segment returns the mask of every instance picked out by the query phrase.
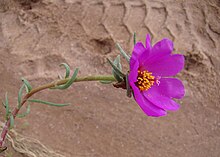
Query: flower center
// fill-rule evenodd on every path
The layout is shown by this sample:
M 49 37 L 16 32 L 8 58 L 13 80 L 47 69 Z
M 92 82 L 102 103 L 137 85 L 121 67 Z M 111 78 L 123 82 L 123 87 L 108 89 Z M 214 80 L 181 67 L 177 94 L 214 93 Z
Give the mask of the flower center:
M 135 83 L 138 88 L 142 91 L 147 90 L 153 85 L 155 81 L 155 77 L 151 75 L 153 74 L 152 73 L 147 71 L 147 70 L 142 71 L 138 70 L 138 73 L 137 82 Z

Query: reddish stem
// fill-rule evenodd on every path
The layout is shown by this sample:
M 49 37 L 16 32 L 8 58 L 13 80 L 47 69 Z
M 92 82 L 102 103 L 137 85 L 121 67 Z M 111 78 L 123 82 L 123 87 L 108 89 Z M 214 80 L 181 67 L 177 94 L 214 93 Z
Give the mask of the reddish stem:
M 30 97 L 34 94 L 40 91 L 48 88 L 55 87 L 55 86 L 65 84 L 68 80 L 69 79 L 66 79 L 57 81 L 47 84 L 43 85 L 31 90 L 30 92 L 25 95 L 21 103 L 20 108 L 16 107 L 14 109 L 12 113 L 12 114 L 14 118 L 15 119 L 20 109 L 25 103 L 28 99 Z M 0 141 L 0 153 L 1 151 L 4 147 L 4 142 L 6 138 L 10 125 L 10 119 L 8 119 L 5 123 L 5 124 L 2 131 Z
M 66 84 L 69 79 L 70 78 L 66 78 L 66 79 L 55 81 L 38 87 L 33 89 L 28 93 L 25 95 L 21 103 L 20 108 L 16 107 L 15 108 L 12 113 L 12 114 L 14 118 L 15 119 L 20 109 L 25 103 L 28 99 L 30 97 L 36 93 L 45 89 L 51 88 L 54 87 L 61 85 Z M 116 81 L 114 77 L 111 75 L 99 75 L 97 76 L 90 76 L 77 78 L 73 81 L 75 82 L 88 81 Z M 5 124 L 2 131 L 0 141 L 0 153 L 4 151 L 5 150 L 4 143 L 5 140 L 10 126 L 10 119 L 8 119 L 5 123 Z
M 2 148 L 4 144 L 5 139 L 9 129 L 10 125 L 10 119 L 8 119 L 5 123 L 5 124 L 2 131 L 0 141 L 0 148 Z M 13 117 L 15 118 L 19 111 L 19 110 L 16 106 L 16 109 L 15 107 L 12 113 Z M 21 106 L 28 100 L 26 99 L 30 97 L 28 93 L 24 98 L 24 99 L 21 104 Z

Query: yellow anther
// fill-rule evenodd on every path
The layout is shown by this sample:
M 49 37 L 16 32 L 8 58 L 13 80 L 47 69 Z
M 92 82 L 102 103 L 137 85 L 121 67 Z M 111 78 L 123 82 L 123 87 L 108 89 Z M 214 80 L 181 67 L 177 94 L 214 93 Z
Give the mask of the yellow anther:
M 138 75 L 136 84 L 138 88 L 142 91 L 147 90 L 153 85 L 155 81 L 155 77 L 153 76 L 151 72 L 149 72 L 146 70 L 142 71 L 138 70 Z

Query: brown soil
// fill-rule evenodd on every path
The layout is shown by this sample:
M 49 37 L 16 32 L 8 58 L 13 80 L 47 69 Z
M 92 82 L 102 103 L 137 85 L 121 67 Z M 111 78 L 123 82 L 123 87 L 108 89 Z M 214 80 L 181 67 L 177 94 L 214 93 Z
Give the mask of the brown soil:
M 220 0 L 203 0 L 169 0 L 165 1 L 161 0 L 154 1 L 148 0 L 48 0 L 0 0 L 0 95 L 2 101 L 6 90 L 9 94 L 10 104 L 16 104 L 17 92 L 21 85 L 20 77 L 25 77 L 35 86 L 52 81 L 60 70 L 58 65 L 63 62 L 68 63 L 73 68 L 80 67 L 80 75 L 101 74 L 111 74 L 111 69 L 106 61 L 106 57 L 114 57 L 119 53 L 114 46 L 117 41 L 130 53 L 132 46 L 132 33 L 136 31 L 139 40 L 144 41 L 146 33 L 150 33 L 154 43 L 162 38 L 167 37 L 173 40 L 175 45 L 175 52 L 184 54 L 186 59 L 185 69 L 177 76 L 184 81 L 186 89 L 186 97 L 180 102 L 182 106 L 179 111 L 170 113 L 168 116 L 160 118 L 152 118 L 145 116 L 134 100 L 126 97 L 125 91 L 114 88 L 110 85 L 104 85 L 97 83 L 77 83 L 65 91 L 52 91 L 48 90 L 36 95 L 35 98 L 57 102 L 71 102 L 70 106 L 62 108 L 57 108 L 36 104 L 31 105 L 31 114 L 23 119 L 16 119 L 15 130 L 23 135 L 40 140 L 46 146 L 68 157 L 79 157 L 83 156 L 100 157 L 220 157 L 220 94 L 219 90 L 220 86 Z M 0 117 L 3 117 L 3 108 L 1 107 Z M 13 153 L 17 157 L 21 155 Z

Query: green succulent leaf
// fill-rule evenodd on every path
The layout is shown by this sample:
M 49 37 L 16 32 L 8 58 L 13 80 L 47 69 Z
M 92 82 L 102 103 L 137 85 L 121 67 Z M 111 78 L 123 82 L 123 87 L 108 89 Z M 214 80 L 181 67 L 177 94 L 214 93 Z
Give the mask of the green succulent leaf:
M 134 42 L 134 46 L 136 43 L 136 35 L 135 31 L 133 37 Z
M 22 78 L 22 80 L 25 85 L 26 89 L 28 93 L 32 90 L 32 88 L 29 82 L 24 78 Z
M 5 103 L 3 102 L 4 105 L 6 110 L 6 119 L 8 119 L 10 114 L 10 110 L 9 105 L 7 92 L 5 95 Z
M 75 80 L 77 76 L 79 70 L 80 69 L 76 68 L 73 75 L 72 76 L 67 82 L 66 84 L 55 87 L 51 88 L 54 89 L 62 89 L 60 90 L 66 89 L 72 85 L 72 84 Z
M 70 66 L 69 68 L 68 64 L 64 63 L 61 63 L 60 66 L 64 66 L 66 70 L 65 78 L 68 78 L 70 74 Z
M 30 112 L 30 103 L 28 103 L 27 107 L 26 112 L 25 112 L 21 114 L 17 114 L 17 116 L 15 117 L 21 118 L 26 117 Z
M 122 55 L 126 60 L 129 64 L 130 62 L 130 56 L 123 50 L 121 46 L 117 43 L 116 45 Z
M 14 126 L 14 116 L 12 115 L 10 115 L 10 128 L 8 129 L 12 129 Z
M 49 102 L 41 100 L 33 99 L 31 99 L 27 101 L 37 103 L 39 103 L 51 106 L 61 107 L 70 105 L 68 104 L 61 104 Z
M 122 71 L 122 66 L 120 62 L 120 55 L 118 55 L 114 61 L 114 63 L 119 69 L 120 70 Z
M 123 78 L 125 75 L 126 74 L 123 74 L 119 68 L 109 59 L 107 58 L 108 61 L 114 70 L 116 74 Z
M 22 93 L 25 87 L 25 84 L 23 84 L 20 89 L 18 95 L 18 108 L 22 107 L 21 106 L 22 94 Z
M 127 95 L 129 98 L 133 95 L 131 95 L 132 92 L 130 87 L 128 78 L 128 74 L 126 74 L 126 83 Z
M 115 62 L 113 62 L 116 67 L 121 71 L 122 70 L 122 66 L 120 62 L 120 55 L 118 55 L 114 61 Z M 114 69 L 113 67 L 112 70 L 113 75 L 118 82 L 124 81 L 123 80 L 122 76 L 121 78 L 119 74 L 118 76 L 118 74 Z

